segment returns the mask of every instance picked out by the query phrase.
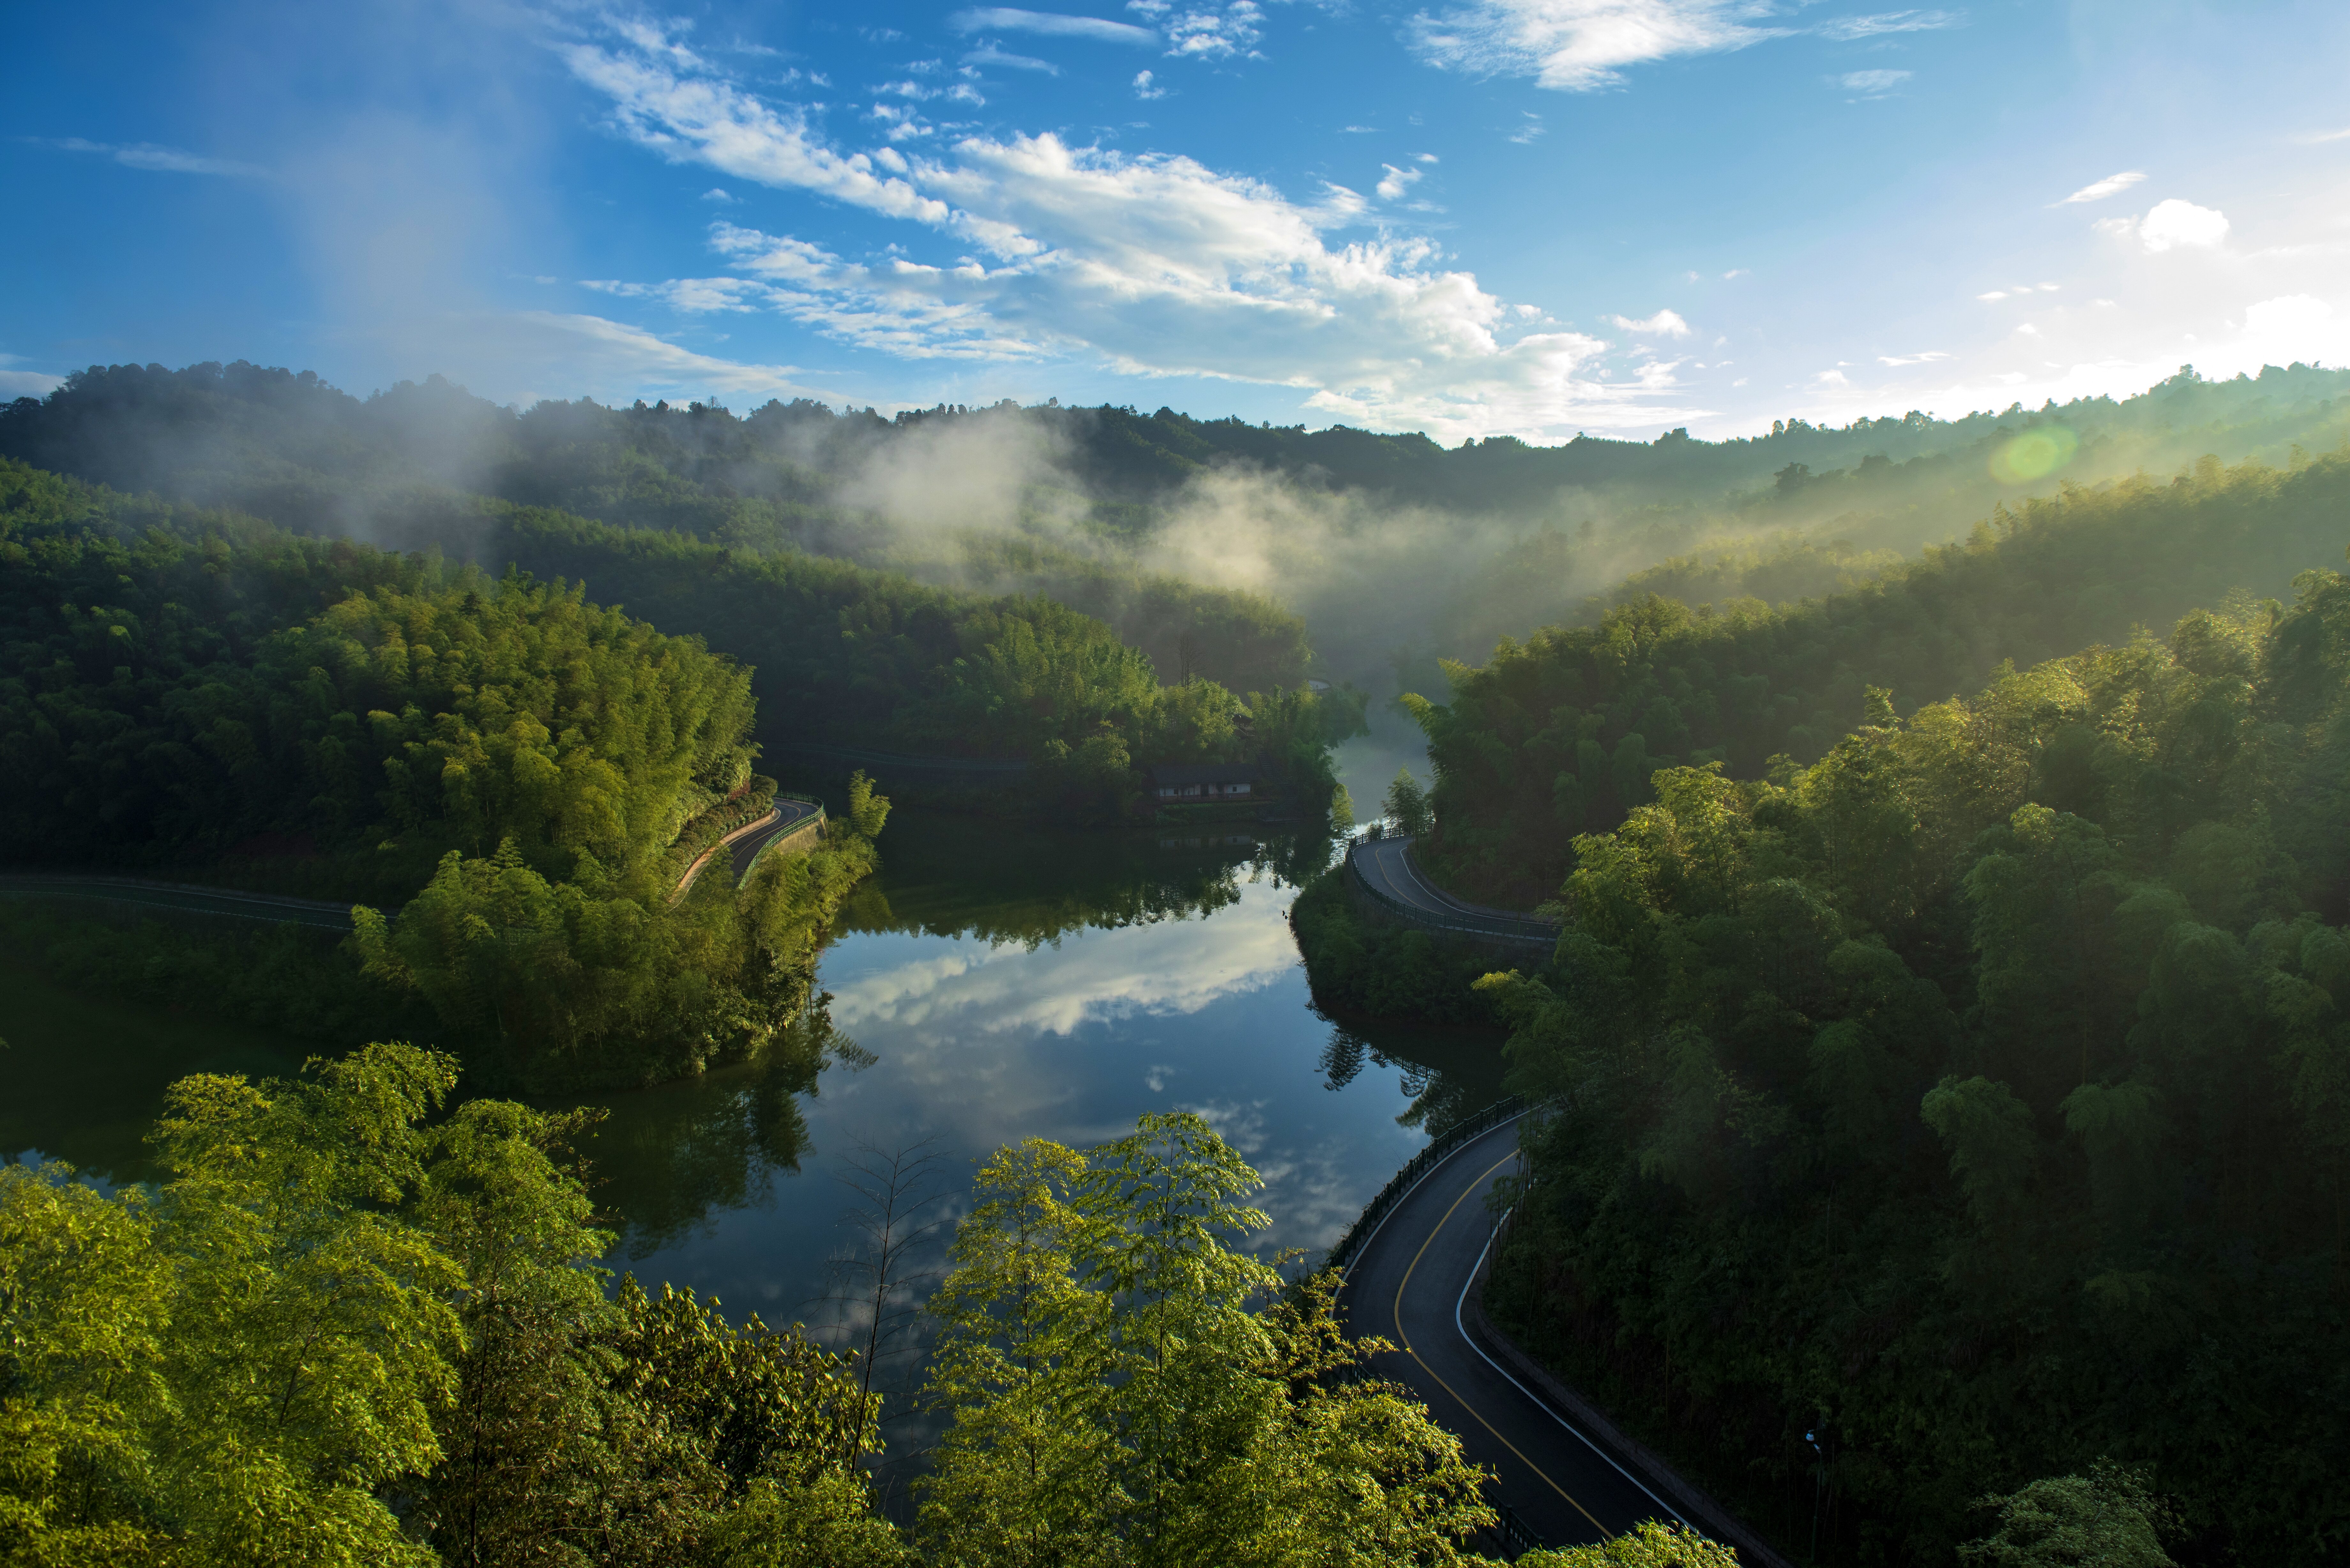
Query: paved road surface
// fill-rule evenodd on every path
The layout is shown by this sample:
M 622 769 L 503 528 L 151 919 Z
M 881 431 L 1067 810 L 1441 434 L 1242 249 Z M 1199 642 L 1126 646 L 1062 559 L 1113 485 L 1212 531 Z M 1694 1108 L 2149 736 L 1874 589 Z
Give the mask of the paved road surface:
M 821 809 L 813 804 L 789 799 L 777 799 L 775 816 L 767 824 L 733 843 L 732 877 L 738 885 L 746 874 L 757 854 L 775 839 L 796 829 Z
M 1488 1498 L 1508 1503 L 1546 1545 L 1595 1543 L 1650 1518 L 1675 1520 L 1679 1514 L 1586 1439 L 1569 1423 L 1484 1356 L 1461 1326 L 1460 1303 L 1484 1252 L 1492 1222 L 1483 1200 L 1496 1179 L 1516 1168 L 1518 1122 L 1513 1120 L 1466 1144 L 1436 1168 L 1389 1213 L 1348 1272 L 1340 1298 L 1350 1329 L 1385 1338 L 1404 1348 L 1374 1359 L 1378 1371 L 1408 1385 L 1426 1401 L 1436 1419 L 1462 1437 L 1467 1457 L 1496 1473 Z
M 176 909 L 273 923 L 292 923 L 348 932 L 352 927 L 349 904 L 99 875 L 30 873 L 0 874 L 0 892 L 26 893 L 164 909 Z
M 1462 929 L 1552 942 L 1557 940 L 1558 928 L 1517 911 L 1469 903 L 1441 889 L 1421 873 L 1409 857 L 1409 839 L 1392 837 L 1358 842 L 1350 850 L 1357 874 L 1376 891 L 1443 922 L 1457 924 Z

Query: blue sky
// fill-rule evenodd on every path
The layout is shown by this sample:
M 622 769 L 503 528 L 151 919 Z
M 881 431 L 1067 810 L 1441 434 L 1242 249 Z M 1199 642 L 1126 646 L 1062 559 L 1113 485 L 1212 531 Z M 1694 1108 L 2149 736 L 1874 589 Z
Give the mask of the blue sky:
M 246 358 L 313 369 L 359 392 L 439 371 L 501 400 L 713 397 L 741 410 L 774 395 L 889 406 L 1058 399 L 1438 434 L 1743 433 L 1780 417 L 1963 410 L 2141 388 L 2190 360 L 2207 374 L 2350 355 L 2350 5 L 2119 0 L 1885 9 L 1820 0 L 1034 0 L 1034 5 L 233 5 L 198 3 L 19 9 L 0 75 L 0 159 L 15 234 L 0 260 L 0 392 L 38 391 L 88 363 Z

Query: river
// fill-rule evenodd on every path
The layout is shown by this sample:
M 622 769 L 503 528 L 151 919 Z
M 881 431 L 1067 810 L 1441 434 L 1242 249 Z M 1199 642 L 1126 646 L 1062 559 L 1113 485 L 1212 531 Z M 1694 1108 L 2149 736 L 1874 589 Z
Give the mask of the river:
M 998 1147 L 1032 1135 L 1077 1146 L 1120 1136 L 1145 1112 L 1198 1111 L 1262 1172 L 1266 1249 L 1326 1247 L 1426 1137 L 1415 1104 L 1437 1122 L 1499 1097 L 1499 1057 L 1492 1036 L 1392 1027 L 1341 1028 L 1315 1012 L 1285 915 L 1298 879 L 1323 863 L 1326 848 L 1250 823 L 1137 833 L 1056 833 L 910 808 L 896 813 L 882 838 L 883 867 L 847 904 L 817 971 L 833 1024 L 858 1050 L 815 1079 L 754 1064 L 649 1090 L 598 1097 L 607 1119 L 585 1143 L 600 1202 L 619 1237 L 607 1263 L 650 1284 L 668 1281 L 778 1323 L 803 1320 L 838 1338 L 856 1314 L 826 1303 L 835 1257 L 859 1247 L 849 1161 L 909 1149 L 931 1155 L 919 1222 L 941 1222 L 931 1245 L 909 1257 L 903 1300 L 939 1262 L 977 1163 Z M 301 1047 L 107 1000 L 51 992 L 11 1010 L 8 1104 L 0 1113 L 4 1152 L 66 1158 L 102 1182 L 148 1175 L 140 1137 L 170 1081 L 190 1071 L 292 1072 Z

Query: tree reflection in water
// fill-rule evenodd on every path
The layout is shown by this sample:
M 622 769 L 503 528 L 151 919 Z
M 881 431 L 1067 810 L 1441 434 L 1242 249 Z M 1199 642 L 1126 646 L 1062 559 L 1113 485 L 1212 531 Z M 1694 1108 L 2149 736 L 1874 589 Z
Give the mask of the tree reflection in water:
M 650 1255 L 700 1223 L 711 1213 L 768 1202 L 775 1171 L 796 1171 L 808 1139 L 801 1096 L 815 1093 L 823 1069 L 836 1064 L 858 1070 L 873 1058 L 832 1023 L 829 994 L 821 992 L 759 1058 L 685 1080 L 600 1100 L 607 1117 L 587 1143 L 593 1186 L 603 1202 L 614 1192 L 626 1192 L 625 1240 L 625 1253 L 632 1262 Z
M 1399 1087 L 1411 1103 L 1397 1118 L 1400 1126 L 1421 1128 L 1434 1138 L 1503 1096 L 1501 1032 L 1473 1027 L 1439 1028 L 1379 1022 L 1330 1020 L 1330 1033 L 1318 1061 L 1327 1088 L 1335 1092 L 1353 1082 L 1367 1063 L 1399 1072 Z M 1316 1016 L 1328 1018 L 1317 1006 Z

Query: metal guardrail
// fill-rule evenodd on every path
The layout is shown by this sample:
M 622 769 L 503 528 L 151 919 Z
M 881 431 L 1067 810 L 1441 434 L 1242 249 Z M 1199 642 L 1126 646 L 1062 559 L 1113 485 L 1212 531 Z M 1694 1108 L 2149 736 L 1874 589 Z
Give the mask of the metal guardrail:
M 1375 886 L 1356 866 L 1356 856 L 1370 840 L 1350 843 L 1347 853 L 1347 872 L 1357 887 L 1383 908 L 1409 924 L 1426 929 L 1500 939 L 1551 948 L 1559 940 L 1559 929 L 1541 922 L 1477 915 L 1465 910 L 1447 909 L 1443 915 L 1402 901 Z
M 1413 1189 L 1426 1173 L 1461 1146 L 1528 1108 L 1521 1096 L 1512 1095 L 1460 1123 L 1424 1147 L 1392 1178 L 1328 1253 L 1326 1265 L 1346 1269 L 1382 1219 Z
M 747 881 L 768 852 L 778 845 L 813 828 L 820 834 L 827 824 L 826 809 L 821 802 L 806 795 L 778 794 L 777 800 L 787 799 L 814 806 L 813 814 L 785 831 L 776 834 L 760 846 L 743 869 L 741 880 Z

